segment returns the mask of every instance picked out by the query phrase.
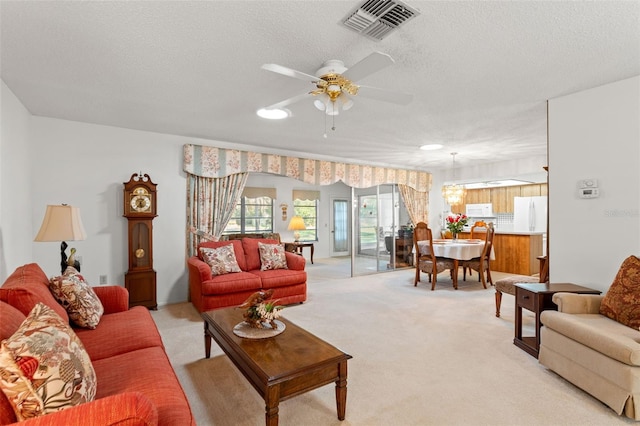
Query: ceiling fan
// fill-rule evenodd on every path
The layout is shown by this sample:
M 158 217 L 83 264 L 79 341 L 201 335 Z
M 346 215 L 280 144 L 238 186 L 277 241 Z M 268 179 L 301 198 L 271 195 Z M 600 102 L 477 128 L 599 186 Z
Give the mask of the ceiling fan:
M 356 84 L 360 80 L 396 62 L 389 55 L 379 52 L 374 52 L 349 68 L 345 68 L 343 61 L 333 59 L 324 62 L 323 66 L 312 75 L 276 64 L 265 64 L 260 68 L 276 73 L 310 82 L 315 85 L 315 89 L 307 93 L 300 94 L 264 108 L 265 110 L 281 109 L 287 106 L 305 99 L 315 97 L 314 104 L 319 110 L 323 111 L 328 115 L 338 115 L 341 109 L 348 110 L 353 104 L 352 96 L 358 96 L 399 104 L 408 104 L 413 99 L 413 95 L 409 94 Z

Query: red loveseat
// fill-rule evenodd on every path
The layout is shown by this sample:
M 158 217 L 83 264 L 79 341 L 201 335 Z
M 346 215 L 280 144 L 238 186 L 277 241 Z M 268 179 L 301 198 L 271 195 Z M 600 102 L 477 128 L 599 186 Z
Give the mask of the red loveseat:
M 104 312 L 96 329 L 86 329 L 74 327 L 74 331 L 87 351 L 96 374 L 97 389 L 94 401 L 78 405 L 64 410 L 23 421 L 19 425 L 63 425 L 67 426 L 108 425 L 196 425 L 186 397 L 167 356 L 158 330 L 148 310 L 140 306 L 129 309 L 128 291 L 122 286 L 101 286 L 92 288 L 104 306 Z M 21 266 L 8 278 L 0 289 L 0 341 L 14 334 L 31 310 L 39 301 L 54 309 L 66 322 L 69 318 L 64 308 L 55 300 L 48 287 L 49 279 L 36 263 Z M 16 416 L 4 393 L 0 392 L 0 425 L 16 423 Z
M 278 240 L 259 238 L 244 238 L 226 241 L 210 242 L 201 243 L 198 248 L 199 255 L 188 259 L 190 295 L 191 302 L 199 312 L 225 307 L 240 305 L 252 294 L 258 291 L 272 289 L 274 290 L 273 298 L 278 300 L 281 305 L 301 303 L 306 300 L 306 285 L 307 275 L 305 269 L 306 260 L 302 256 L 289 252 L 285 252 L 288 269 L 260 270 L 261 266 L 258 243 L 279 244 Z M 229 244 L 233 245 L 234 253 L 241 272 L 237 272 L 218 275 L 212 275 L 211 267 L 200 257 L 200 247 L 217 248 Z

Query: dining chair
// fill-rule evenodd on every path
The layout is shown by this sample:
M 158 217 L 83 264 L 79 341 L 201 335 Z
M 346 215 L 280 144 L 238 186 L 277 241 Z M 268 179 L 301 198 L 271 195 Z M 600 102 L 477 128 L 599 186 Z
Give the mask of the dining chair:
M 462 261 L 463 273 L 463 280 L 466 280 L 466 269 L 476 270 L 479 275 L 479 281 L 481 281 L 485 289 L 487 288 L 486 283 L 487 279 L 492 286 L 493 284 L 490 271 L 490 260 L 493 243 L 493 239 L 495 231 L 492 223 L 488 223 L 486 230 L 486 236 L 484 246 L 480 256 L 467 261 Z M 485 277 L 485 272 L 486 274 L 486 280 Z
M 486 240 L 486 230 L 488 227 L 487 223 L 483 221 L 476 221 L 470 230 L 470 234 L 469 238 L 473 240 L 473 239 L 477 239 Z M 468 271 L 470 277 L 472 275 L 472 270 L 467 267 L 463 267 L 463 280 L 466 280 L 466 275 Z
M 489 226 L 489 224 L 483 221 L 476 221 L 470 230 L 470 239 L 480 239 L 485 240 L 486 236 L 486 233 Z M 488 223 L 492 224 L 492 222 Z
M 414 286 L 420 281 L 420 271 L 424 272 L 428 274 L 429 280 L 432 284 L 431 290 L 434 291 L 438 274 L 447 270 L 451 272 L 452 281 L 455 289 L 457 286 L 457 282 L 454 272 L 456 268 L 454 260 L 435 256 L 431 247 L 433 247 L 433 239 L 431 229 L 423 222 L 419 222 L 414 229 L 414 248 L 416 255 L 416 271 L 415 275 Z M 421 252 L 418 243 L 420 241 L 429 241 L 428 253 Z

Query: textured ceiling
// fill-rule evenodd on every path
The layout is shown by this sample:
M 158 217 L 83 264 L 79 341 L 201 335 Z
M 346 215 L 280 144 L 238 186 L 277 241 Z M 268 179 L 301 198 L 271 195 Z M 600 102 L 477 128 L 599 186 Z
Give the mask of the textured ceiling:
M 407 1 L 421 13 L 383 41 L 372 41 L 340 25 L 340 20 L 358 4 L 350 1 L 21 2 L 0 1 L 1 78 L 32 114 L 85 122 L 259 146 L 265 149 L 306 153 L 313 158 L 339 157 L 345 160 L 422 169 L 432 171 L 452 166 L 450 152 L 458 152 L 457 165 L 525 158 L 546 153 L 546 100 L 640 74 L 640 2 L 634 1 Z M 375 51 L 385 52 L 395 58 L 395 64 L 359 82 L 366 85 L 415 94 L 413 102 L 402 106 L 356 96 L 354 107 L 336 117 L 334 132 L 330 116 L 325 127 L 325 115 L 307 101 L 290 105 L 292 117 L 281 121 L 268 121 L 255 116 L 256 109 L 311 90 L 311 84 L 260 69 L 263 63 L 277 63 L 312 75 L 327 59 L 341 59 L 348 67 Z M 443 150 L 427 152 L 417 150 L 422 143 L 443 143 Z

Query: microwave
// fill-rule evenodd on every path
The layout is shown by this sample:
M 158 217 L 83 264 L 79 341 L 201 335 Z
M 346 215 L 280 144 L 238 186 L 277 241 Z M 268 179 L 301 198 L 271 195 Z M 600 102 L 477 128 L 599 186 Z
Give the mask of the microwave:
M 466 204 L 466 216 L 476 218 L 489 217 L 494 217 L 492 207 L 492 203 L 485 203 L 481 204 Z

